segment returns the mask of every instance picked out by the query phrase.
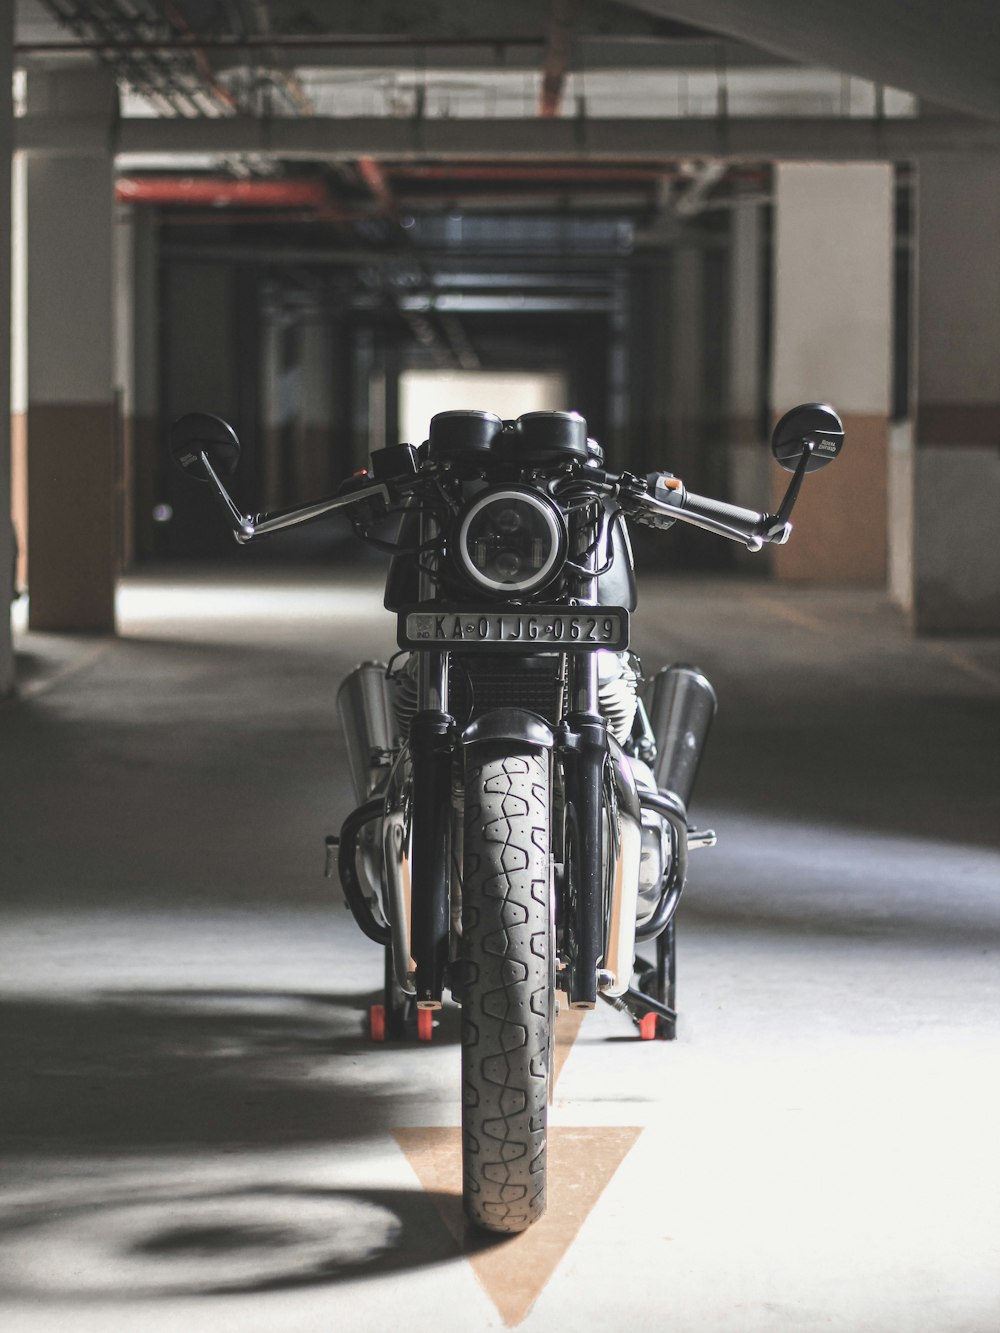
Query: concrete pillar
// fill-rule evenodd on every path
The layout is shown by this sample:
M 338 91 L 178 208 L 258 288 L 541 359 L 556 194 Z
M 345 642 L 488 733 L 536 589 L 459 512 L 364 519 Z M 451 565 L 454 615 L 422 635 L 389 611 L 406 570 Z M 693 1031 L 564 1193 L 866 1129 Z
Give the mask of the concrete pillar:
M 667 382 L 669 320 L 666 316 L 669 299 L 669 282 L 664 261 L 639 266 L 630 274 L 629 311 L 630 354 L 629 359 L 628 450 L 624 457 L 605 449 L 609 467 L 629 468 L 639 473 L 670 467 L 670 453 L 667 441 L 667 414 L 669 410 L 669 386 Z M 591 433 L 597 435 L 598 427 L 596 422 L 590 426 Z M 575 406 L 575 391 L 570 394 Z
M 753 509 L 766 507 L 770 493 L 773 462 L 761 436 L 765 394 L 764 371 L 764 327 L 766 226 L 761 204 L 750 199 L 738 201 L 731 212 L 727 294 L 728 334 L 726 354 L 728 475 L 724 498 Z M 733 554 L 737 564 L 764 574 L 766 558 L 734 545 Z
M 780 164 L 775 167 L 774 299 L 771 403 L 777 415 L 802 401 L 829 401 L 844 419 L 846 444 L 837 464 L 807 479 L 794 516 L 796 530 L 788 546 L 775 551 L 774 568 L 778 578 L 831 583 L 885 584 L 887 569 L 887 469 L 892 317 L 893 176 L 891 164 Z M 788 474 L 775 477 L 773 496 L 779 497 Z
M 904 579 L 903 601 L 910 606 L 915 628 L 931 632 L 1000 631 L 1000 269 L 1000 162 L 993 156 L 922 158 L 918 168 L 916 230 L 917 411 L 912 470 L 912 538 L 909 585 Z
M 632 445 L 629 428 L 630 350 L 628 337 L 631 319 L 628 283 L 625 272 L 619 269 L 614 273 L 611 308 L 608 318 L 607 375 L 608 380 L 606 438 L 603 442 L 607 458 L 615 460 L 618 466 L 624 467 L 632 464 Z
M 258 488 L 261 501 L 267 508 L 295 504 L 328 492 L 334 480 L 331 464 L 332 372 L 332 342 L 329 324 L 322 313 L 291 317 L 280 311 L 271 311 L 262 326 L 260 342 L 260 407 L 263 428 L 258 475 Z
M 0 189 L 0 367 L 9 367 L 11 358 L 11 179 L 13 108 L 9 93 L 12 77 L 13 31 L 13 6 L 6 6 L 0 18 L 0 86 L 8 90 L 7 95 L 0 99 Z M 0 597 L 4 610 L 0 618 L 0 698 L 13 688 L 14 664 L 9 609 L 9 584 L 14 555 L 13 528 L 7 517 L 11 514 L 11 421 L 10 376 L 5 369 L 0 375 Z
M 115 498 L 118 442 L 113 387 L 112 298 L 113 157 L 109 149 L 87 155 L 31 154 L 27 165 L 28 419 L 28 468 L 30 551 L 30 625 L 39 630 L 114 632 L 114 585 L 121 557 Z M 109 132 L 117 100 L 114 80 L 103 67 L 28 72 L 28 113 L 60 116 L 107 115 Z
M 399 398 L 401 363 L 399 343 L 394 340 L 384 347 L 386 394 L 385 412 L 386 436 L 389 444 L 401 443 Z M 339 453 L 335 444 L 331 442 L 332 473 L 334 481 L 338 481 L 343 474 L 339 461 Z M 331 431 L 335 432 L 335 407 L 331 407 L 330 417 Z M 328 375 L 332 366 L 333 357 L 331 348 L 330 366 L 328 366 Z M 332 380 L 330 386 L 331 397 L 335 397 Z
M 300 500 L 307 500 L 329 492 L 334 482 L 341 479 L 332 477 L 331 460 L 332 396 L 331 391 L 331 366 L 332 354 L 329 327 L 323 316 L 318 314 L 303 324 L 300 342 L 301 374 L 301 397 L 299 409 L 297 447 L 298 463 L 296 483 Z
M 368 385 L 368 419 L 369 451 L 373 452 L 386 446 L 389 442 L 386 429 L 387 383 L 384 350 L 380 339 L 376 339 Z
M 205 411 L 217 414 L 234 424 L 244 449 L 240 467 L 233 481 L 235 495 L 247 508 L 268 506 L 268 500 L 258 496 L 253 484 L 254 462 L 253 440 L 241 414 L 237 350 L 242 334 L 238 319 L 236 270 L 226 265 L 174 259 L 165 272 L 162 288 L 161 419 L 163 425 L 188 412 Z M 173 517 L 156 536 L 163 555 L 232 556 L 235 548 L 208 487 L 194 486 L 160 456 L 159 465 L 160 494 L 173 508 Z M 258 377 L 254 363 L 249 376 L 256 392 Z
M 351 356 L 351 410 L 352 470 L 356 470 L 367 466 L 370 454 L 371 400 L 370 387 L 375 367 L 375 343 L 372 329 L 364 325 L 356 325 L 353 330 Z
M 116 225 L 116 316 L 115 320 L 116 382 L 120 387 L 123 466 L 121 477 L 121 507 L 124 565 L 150 558 L 156 553 L 153 516 L 163 440 L 159 406 L 159 311 L 158 226 L 152 209 L 120 205 Z
M 282 484 L 282 458 L 287 427 L 286 417 L 288 410 L 287 395 L 284 391 L 285 378 L 284 351 L 287 333 L 285 316 L 270 310 L 262 323 L 260 356 L 261 366 L 260 392 L 261 436 L 258 457 L 257 494 L 255 498 L 262 509 L 275 508 L 292 503 L 285 496 Z
M 19 589 L 27 588 L 28 543 L 27 418 L 27 364 L 26 223 L 26 158 L 23 152 L 14 155 L 12 177 L 11 240 L 11 373 L 10 386 L 12 510 L 18 555 L 16 581 Z
M 705 411 L 704 393 L 705 353 L 703 252 L 699 245 L 678 243 L 672 251 L 669 284 L 670 299 L 669 312 L 664 312 L 670 326 L 668 425 L 669 457 L 661 465 L 681 476 L 692 491 L 703 492 L 707 487 L 702 449 Z M 690 535 L 678 534 L 680 542 Z

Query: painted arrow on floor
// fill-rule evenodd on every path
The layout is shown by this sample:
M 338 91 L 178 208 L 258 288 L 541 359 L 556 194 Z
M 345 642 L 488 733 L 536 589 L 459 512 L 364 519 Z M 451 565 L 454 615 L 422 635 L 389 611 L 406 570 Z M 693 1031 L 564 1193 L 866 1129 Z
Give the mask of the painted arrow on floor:
M 462 1206 L 461 1129 L 448 1127 L 395 1129 L 393 1134 L 422 1185 L 434 1201 L 444 1223 L 508 1327 L 523 1321 L 642 1130 L 638 1127 L 549 1127 L 548 1138 L 548 1207 L 541 1220 L 524 1233 L 500 1242 L 467 1225 Z M 559 1077 L 582 1022 L 583 1012 L 562 1011 L 556 1025 L 555 1080 Z

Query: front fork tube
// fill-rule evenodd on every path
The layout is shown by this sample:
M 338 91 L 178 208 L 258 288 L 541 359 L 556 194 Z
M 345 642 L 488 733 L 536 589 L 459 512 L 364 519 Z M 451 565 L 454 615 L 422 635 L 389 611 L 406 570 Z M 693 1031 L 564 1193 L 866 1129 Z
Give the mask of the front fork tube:
M 419 709 L 411 721 L 410 734 L 412 773 L 411 955 L 415 962 L 415 995 L 418 1008 L 440 1008 L 449 950 L 451 853 L 450 845 L 452 760 L 456 725 L 447 710 L 447 654 L 421 654 L 418 673 Z
M 604 879 L 602 857 L 603 778 L 608 749 L 606 724 L 598 711 L 597 658 L 588 652 L 570 658 L 570 685 L 573 710 L 569 715 L 563 757 L 566 811 L 566 853 L 570 864 L 567 878 L 569 954 L 567 985 L 570 1008 L 592 1008 L 596 1005 L 598 964 L 604 953 Z

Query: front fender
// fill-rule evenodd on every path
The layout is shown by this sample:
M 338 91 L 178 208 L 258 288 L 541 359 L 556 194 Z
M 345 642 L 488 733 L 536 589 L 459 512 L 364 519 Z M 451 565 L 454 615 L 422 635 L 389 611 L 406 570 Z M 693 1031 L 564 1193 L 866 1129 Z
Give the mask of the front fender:
M 537 714 L 517 708 L 499 708 L 485 713 L 466 726 L 461 735 L 461 745 L 467 749 L 481 744 L 508 741 L 534 749 L 552 749 L 554 745 L 554 734 L 550 725 Z

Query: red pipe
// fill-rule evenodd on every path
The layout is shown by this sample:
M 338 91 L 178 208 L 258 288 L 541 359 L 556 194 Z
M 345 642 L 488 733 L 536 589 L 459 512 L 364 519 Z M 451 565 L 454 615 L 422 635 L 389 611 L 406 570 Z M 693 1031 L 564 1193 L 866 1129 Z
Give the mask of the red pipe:
M 160 205 L 198 205 L 216 207 L 251 207 L 264 208 L 313 207 L 326 211 L 333 208 L 327 189 L 321 182 L 310 180 L 234 180 L 225 178 L 164 176 L 150 177 L 120 177 L 116 184 L 116 199 L 120 202 Z
M 397 213 L 397 205 L 382 165 L 375 159 L 369 156 L 362 156 L 357 159 L 357 169 L 364 183 L 372 195 L 391 217 Z

